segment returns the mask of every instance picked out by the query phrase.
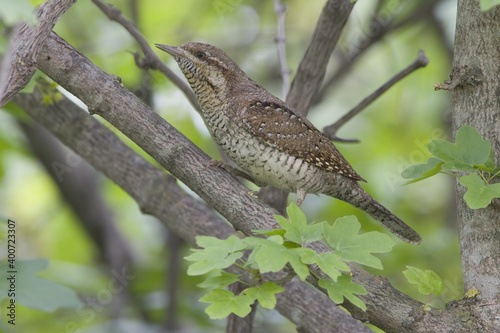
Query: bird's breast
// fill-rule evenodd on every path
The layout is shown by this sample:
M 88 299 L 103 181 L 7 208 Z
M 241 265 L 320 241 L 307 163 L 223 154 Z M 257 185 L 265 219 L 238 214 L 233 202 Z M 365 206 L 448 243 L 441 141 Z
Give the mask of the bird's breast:
M 294 193 L 299 188 L 307 188 L 309 193 L 315 193 L 319 191 L 320 183 L 316 178 L 316 172 L 312 172 L 315 167 L 302 159 L 286 153 L 273 146 L 267 144 L 244 129 L 244 123 L 235 117 L 230 117 L 224 112 L 213 112 L 205 115 L 205 119 L 208 127 L 216 142 L 227 156 L 240 168 L 262 184 L 266 184 L 280 188 Z

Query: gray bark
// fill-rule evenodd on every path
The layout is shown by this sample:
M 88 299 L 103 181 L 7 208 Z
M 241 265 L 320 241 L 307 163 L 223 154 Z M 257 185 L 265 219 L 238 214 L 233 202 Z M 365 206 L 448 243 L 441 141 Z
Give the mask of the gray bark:
M 496 164 L 500 164 L 500 9 L 499 5 L 486 12 L 480 11 L 479 0 L 459 0 L 453 67 L 451 77 L 455 88 L 452 93 L 452 120 L 454 132 L 464 125 L 474 126 L 487 139 L 491 141 Z M 471 317 L 479 318 L 487 326 L 474 328 L 484 331 L 488 328 L 496 333 L 500 331 L 500 211 L 497 201 L 483 209 L 471 210 L 463 199 L 466 188 L 458 184 L 457 199 L 459 235 L 462 258 L 462 268 L 464 283 L 464 290 L 477 289 L 480 293 L 476 298 L 476 304 L 471 309 Z
M 234 229 L 215 214 L 211 208 L 187 194 L 176 183 L 175 178 L 157 169 L 126 145 L 113 133 L 98 121 L 90 116 L 69 100 L 64 99 L 56 105 L 48 106 L 41 104 L 40 94 L 18 94 L 15 100 L 24 108 L 29 115 L 59 138 L 62 142 L 121 187 L 134 198 L 143 212 L 155 216 L 188 243 L 195 247 L 195 236 L 206 235 L 224 239 L 234 234 Z M 301 281 L 292 281 L 287 286 L 286 291 L 280 294 L 276 309 L 299 327 L 304 328 L 303 332 L 318 333 L 326 332 L 333 326 L 345 329 L 338 332 L 370 332 L 365 326 L 352 318 L 322 294 Z M 247 281 L 251 281 L 252 277 L 248 275 L 242 278 Z
M 33 26 L 28 23 L 18 24 L 15 28 L 9 43 L 7 51 L 2 63 L 0 74 L 0 107 L 4 106 L 16 93 L 26 86 L 37 69 L 37 58 L 45 40 L 59 19 L 77 0 L 52 0 L 44 3 L 37 8 L 36 13 L 39 23 Z

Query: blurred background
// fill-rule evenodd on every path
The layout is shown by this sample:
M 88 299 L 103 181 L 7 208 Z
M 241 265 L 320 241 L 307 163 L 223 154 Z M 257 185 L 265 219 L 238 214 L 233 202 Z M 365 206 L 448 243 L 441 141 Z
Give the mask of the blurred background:
M 199 303 L 202 292 L 196 285 L 202 279 L 185 275 L 187 264 L 181 259 L 189 253 L 189 247 L 173 235 L 157 220 L 140 212 L 136 203 L 120 188 L 90 167 L 71 151 L 60 146 L 11 103 L 0 111 L 0 259 L 5 265 L 7 218 L 17 222 L 17 259 L 22 264 L 35 268 L 31 283 L 47 291 L 43 304 L 18 305 L 18 322 L 14 330 L 1 319 L 0 330 L 7 332 L 224 332 L 224 321 L 211 321 L 203 311 L 207 304 Z M 409 166 L 425 162 L 429 156 L 426 146 L 432 139 L 449 139 L 450 101 L 447 91 L 433 91 L 433 84 L 447 80 L 451 66 L 457 0 L 358 0 L 328 67 L 323 88 L 308 117 L 319 129 L 334 122 L 395 74 L 413 61 L 421 48 L 431 62 L 400 82 L 339 130 L 341 138 L 359 139 L 360 143 L 335 143 L 346 158 L 368 182 L 364 187 L 373 196 L 421 234 L 424 241 L 417 247 L 398 241 L 390 254 L 381 255 L 384 271 L 369 270 L 374 274 L 387 276 L 394 286 L 420 301 L 442 308 L 451 300 L 462 296 L 461 268 L 454 210 L 454 178 L 442 174 L 420 183 L 406 185 L 400 173 Z M 139 28 L 149 43 L 177 45 L 190 41 L 208 42 L 218 46 L 237 62 L 250 77 L 279 97 L 282 90 L 275 39 L 277 32 L 277 16 L 271 0 L 212 0 L 208 1 L 108 0 Z M 123 84 L 212 157 L 219 158 L 218 151 L 202 120 L 177 87 L 159 73 L 137 68 L 132 52 L 141 52 L 135 40 L 118 24 L 109 20 L 91 1 L 79 1 L 64 15 L 55 28 L 56 32 L 106 72 L 121 77 Z M 292 77 L 308 45 L 324 1 L 282 0 L 286 7 L 286 58 Z M 309 195 L 301 207 L 311 221 L 333 221 L 340 216 L 356 214 L 362 223 L 364 231 L 384 229 L 359 210 L 330 197 Z M 406 265 L 433 270 L 443 279 L 444 291 L 440 296 L 424 296 L 401 274 Z M 0 1 L 0 25 L 4 32 L 0 37 L 0 53 L 4 53 L 8 41 L 5 31 L 20 20 L 32 17 L 33 1 Z M 276 312 L 258 308 L 255 325 L 255 332 L 294 332 L 294 325 Z M 100 220 L 84 219 L 78 212 L 78 196 L 92 195 L 100 204 Z M 65 160 L 54 177 L 49 175 L 40 154 L 40 141 L 50 151 L 59 153 Z M 179 68 L 166 53 L 156 52 L 180 76 Z M 70 194 L 61 189 L 65 181 L 78 190 Z M 142 151 L 121 135 L 126 142 L 144 156 Z M 124 264 L 130 265 L 131 271 L 118 270 Z

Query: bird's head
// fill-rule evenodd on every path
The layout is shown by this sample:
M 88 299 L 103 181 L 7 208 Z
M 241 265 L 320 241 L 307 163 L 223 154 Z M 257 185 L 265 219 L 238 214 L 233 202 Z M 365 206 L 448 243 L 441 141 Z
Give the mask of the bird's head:
M 219 90 L 226 87 L 227 81 L 239 75 L 245 75 L 232 59 L 227 56 L 224 52 L 216 47 L 209 44 L 194 42 L 190 42 L 176 47 L 160 44 L 154 44 L 157 48 L 170 54 L 175 59 L 186 78 L 196 92 L 196 86 L 208 84 L 214 90 Z

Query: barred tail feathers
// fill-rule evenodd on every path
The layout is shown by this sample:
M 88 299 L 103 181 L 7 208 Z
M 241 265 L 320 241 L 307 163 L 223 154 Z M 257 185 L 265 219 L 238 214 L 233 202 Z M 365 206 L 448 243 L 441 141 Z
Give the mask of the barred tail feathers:
M 422 241 L 420 235 L 395 215 L 369 195 L 356 181 L 343 177 L 342 181 L 346 181 L 349 184 L 337 184 L 331 188 L 333 190 L 323 193 L 344 201 L 364 211 L 379 222 L 386 228 L 399 238 L 406 242 L 417 245 Z

